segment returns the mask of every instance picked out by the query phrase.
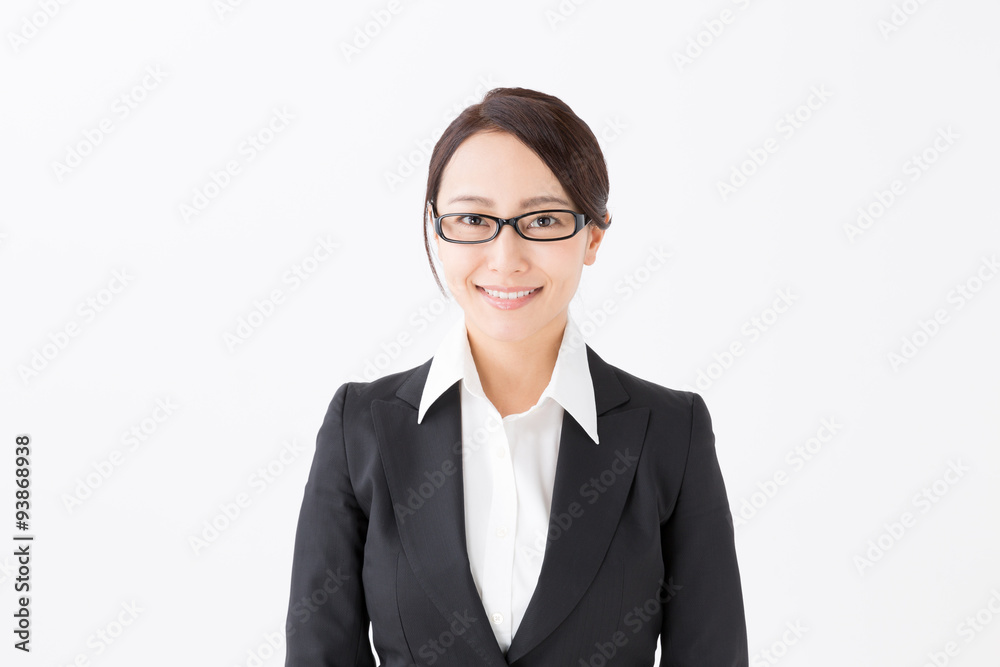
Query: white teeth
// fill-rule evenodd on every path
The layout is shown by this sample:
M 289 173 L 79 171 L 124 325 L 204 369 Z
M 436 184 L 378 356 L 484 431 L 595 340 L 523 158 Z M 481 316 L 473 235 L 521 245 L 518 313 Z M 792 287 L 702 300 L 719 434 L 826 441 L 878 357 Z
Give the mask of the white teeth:
M 537 288 L 527 291 L 522 291 L 514 293 L 510 293 L 491 290 L 484 288 L 483 289 L 486 293 L 496 298 L 509 299 L 514 299 L 522 297 L 537 290 Z

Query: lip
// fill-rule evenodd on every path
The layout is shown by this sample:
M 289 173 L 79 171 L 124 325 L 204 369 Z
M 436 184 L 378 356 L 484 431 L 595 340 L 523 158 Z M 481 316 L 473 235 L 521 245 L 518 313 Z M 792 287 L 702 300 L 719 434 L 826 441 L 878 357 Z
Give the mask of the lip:
M 527 291 L 539 288 L 539 286 L 511 286 L 489 285 L 478 285 L 476 286 L 495 291 L 510 292 Z
M 510 288 L 490 285 L 484 286 L 477 285 L 476 289 L 490 305 L 501 310 L 510 310 L 522 307 L 534 299 L 543 287 L 514 287 Z M 496 298 L 491 296 L 485 292 L 484 287 L 491 290 L 497 290 L 507 292 L 528 291 L 534 289 L 532 293 L 516 299 L 508 299 Z

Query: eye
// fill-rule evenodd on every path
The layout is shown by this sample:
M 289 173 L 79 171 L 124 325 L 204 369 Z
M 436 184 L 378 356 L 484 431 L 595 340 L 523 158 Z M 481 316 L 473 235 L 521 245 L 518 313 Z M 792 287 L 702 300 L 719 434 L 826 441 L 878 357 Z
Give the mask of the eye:
M 465 215 L 458 218 L 462 224 L 466 224 L 470 226 L 479 226 L 482 222 L 483 219 L 481 217 L 473 215 Z
M 561 221 L 554 216 L 545 214 L 535 217 L 530 224 L 530 226 L 540 228 L 546 228 L 559 225 Z

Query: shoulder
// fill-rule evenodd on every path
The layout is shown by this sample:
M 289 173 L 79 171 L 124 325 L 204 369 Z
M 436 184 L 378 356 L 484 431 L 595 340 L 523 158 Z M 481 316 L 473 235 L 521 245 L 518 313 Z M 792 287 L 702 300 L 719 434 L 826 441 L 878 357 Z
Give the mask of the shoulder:
M 345 412 L 367 405 L 376 400 L 392 400 L 402 389 L 412 393 L 415 389 L 418 396 L 428 372 L 432 358 L 418 365 L 401 371 L 392 373 L 370 381 L 348 381 L 341 384 L 335 392 L 333 402 L 341 395 L 345 405 Z
M 607 366 L 629 396 L 629 401 L 621 408 L 630 409 L 638 407 L 649 407 L 654 416 L 668 415 L 672 416 L 689 415 L 697 408 L 704 408 L 704 399 L 696 392 L 673 388 L 638 376 L 601 359 L 600 362 Z
M 596 392 L 606 392 L 604 399 L 614 404 L 607 414 L 637 410 L 645 410 L 648 416 L 645 442 L 652 447 L 651 453 L 663 466 L 682 468 L 692 445 L 700 447 L 712 437 L 712 421 L 706 404 L 701 395 L 693 391 L 678 389 L 642 377 L 606 362 L 595 355 L 596 360 L 592 360 Z M 598 406 L 603 398 L 598 395 Z
M 338 386 L 329 402 L 321 431 L 320 441 L 324 440 L 323 435 L 340 433 L 346 448 L 346 457 L 352 469 L 362 469 L 371 462 L 376 450 L 370 445 L 375 437 L 375 428 L 372 405 L 377 401 L 404 403 L 403 397 L 410 401 L 418 395 L 429 366 L 429 360 L 423 364 L 369 381 L 347 381 Z

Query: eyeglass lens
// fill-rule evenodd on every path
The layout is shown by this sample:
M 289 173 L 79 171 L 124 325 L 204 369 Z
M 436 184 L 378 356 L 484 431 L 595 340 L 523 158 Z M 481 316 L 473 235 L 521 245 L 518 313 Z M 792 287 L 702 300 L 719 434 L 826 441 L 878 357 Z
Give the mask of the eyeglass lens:
M 570 236 L 575 231 L 575 215 L 562 211 L 540 211 L 517 221 L 518 228 L 527 237 L 534 239 L 556 239 Z M 488 239 L 494 235 L 497 225 L 495 220 L 473 214 L 449 214 L 442 216 L 441 222 L 442 232 L 445 238 L 460 241 L 472 241 Z

